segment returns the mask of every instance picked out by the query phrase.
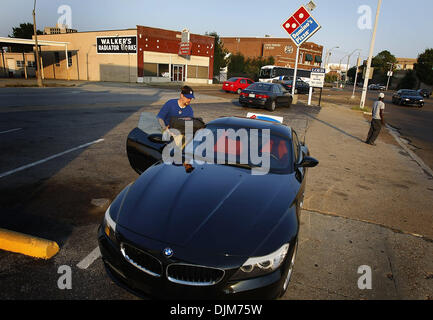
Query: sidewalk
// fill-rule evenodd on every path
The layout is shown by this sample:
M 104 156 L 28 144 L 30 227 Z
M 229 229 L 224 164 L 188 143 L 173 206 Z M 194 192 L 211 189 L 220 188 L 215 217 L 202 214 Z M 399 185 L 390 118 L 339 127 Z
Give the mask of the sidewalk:
M 369 129 L 369 118 L 344 106 L 329 105 L 321 109 L 318 115 L 311 119 L 306 139 L 311 155 L 320 161 L 319 166 L 309 171 L 302 216 L 298 255 L 291 284 L 284 298 L 293 299 L 321 299 L 325 296 L 330 299 L 433 299 L 433 196 L 433 180 L 400 146 L 384 127 L 374 147 L 363 143 Z M 360 275 L 356 272 L 361 265 L 371 266 L 373 282 L 373 290 L 360 290 L 356 284 Z

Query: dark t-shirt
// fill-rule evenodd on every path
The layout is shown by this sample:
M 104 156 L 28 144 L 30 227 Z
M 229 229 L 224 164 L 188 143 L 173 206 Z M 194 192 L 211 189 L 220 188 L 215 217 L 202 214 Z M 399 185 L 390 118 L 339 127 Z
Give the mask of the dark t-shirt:
M 157 117 L 162 119 L 167 127 L 167 125 L 169 125 L 171 117 L 193 117 L 193 110 L 191 106 L 189 105 L 184 108 L 179 107 L 178 103 L 178 99 L 172 99 L 168 101 L 167 101 L 161 109 L 157 116 Z

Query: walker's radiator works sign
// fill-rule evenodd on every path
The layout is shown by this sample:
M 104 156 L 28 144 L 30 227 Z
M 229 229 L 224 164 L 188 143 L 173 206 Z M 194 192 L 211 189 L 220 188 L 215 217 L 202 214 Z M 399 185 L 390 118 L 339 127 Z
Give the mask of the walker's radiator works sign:
M 107 36 L 105 37 L 96 37 L 97 43 L 97 53 L 100 54 L 137 54 L 137 36 Z

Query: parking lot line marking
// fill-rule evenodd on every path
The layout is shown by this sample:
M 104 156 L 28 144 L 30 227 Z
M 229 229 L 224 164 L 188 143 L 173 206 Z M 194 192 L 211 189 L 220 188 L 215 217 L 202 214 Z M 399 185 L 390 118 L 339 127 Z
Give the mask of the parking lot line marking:
M 18 131 L 23 129 L 21 128 L 16 128 L 14 129 L 13 129 L 5 131 L 0 132 L 0 134 L 8 133 Z
M 85 269 L 87 269 L 94 261 L 100 257 L 101 257 L 101 253 L 98 245 L 88 256 L 87 256 L 81 261 L 77 264 L 77 267 L 84 270 Z
M 104 141 L 104 139 L 100 139 L 95 141 L 81 145 L 77 147 L 70 149 L 55 155 L 49 157 L 30 164 L 26 165 L 20 167 L 1 174 L 0 173 L 0 178 L 2 178 L 10 175 L 15 173 L 32 167 L 46 162 L 66 154 L 91 145 L 94 144 Z

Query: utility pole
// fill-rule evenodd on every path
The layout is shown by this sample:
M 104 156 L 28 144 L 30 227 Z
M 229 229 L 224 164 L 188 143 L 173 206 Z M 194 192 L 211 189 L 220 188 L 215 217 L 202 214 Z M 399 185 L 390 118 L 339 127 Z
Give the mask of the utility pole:
M 367 88 L 369 80 L 372 59 L 374 48 L 378 22 L 380 11 L 382 0 L 378 0 L 377 10 L 376 15 L 374 28 L 370 45 L 370 50 L 368 59 L 367 64 L 366 75 L 364 80 L 364 84 L 360 104 L 360 108 L 363 109 L 365 108 L 365 104 L 367 92 Z
M 351 98 L 352 99 L 356 98 L 355 97 L 355 91 L 357 83 L 358 72 L 360 61 L 360 55 L 361 51 L 359 51 L 358 56 L 356 68 L 356 71 L 354 83 L 353 92 Z
M 36 0 L 34 0 L 33 18 L 33 22 L 35 41 L 36 56 L 37 72 L 37 81 L 38 87 L 43 87 L 40 64 L 39 51 L 37 35 L 37 31 L 35 14 Z

